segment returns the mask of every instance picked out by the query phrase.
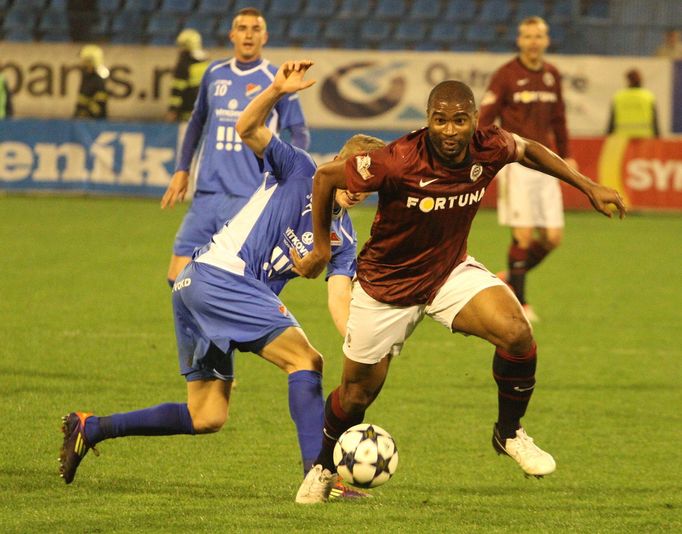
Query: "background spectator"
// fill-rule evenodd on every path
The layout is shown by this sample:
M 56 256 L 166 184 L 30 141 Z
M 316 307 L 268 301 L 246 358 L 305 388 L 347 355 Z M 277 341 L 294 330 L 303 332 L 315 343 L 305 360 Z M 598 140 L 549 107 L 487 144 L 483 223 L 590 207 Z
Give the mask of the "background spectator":
M 90 44 L 83 47 L 79 54 L 82 64 L 82 78 L 74 116 L 78 118 L 107 119 L 107 107 L 108 93 L 106 87 L 106 81 L 109 76 L 109 71 L 103 64 L 103 51 L 99 46 Z
M 659 136 L 655 95 L 649 90 L 641 87 L 642 83 L 641 73 L 636 69 L 632 69 L 626 72 L 627 87 L 617 91 L 612 100 L 609 124 L 606 134 L 618 134 L 638 138 L 650 138 Z

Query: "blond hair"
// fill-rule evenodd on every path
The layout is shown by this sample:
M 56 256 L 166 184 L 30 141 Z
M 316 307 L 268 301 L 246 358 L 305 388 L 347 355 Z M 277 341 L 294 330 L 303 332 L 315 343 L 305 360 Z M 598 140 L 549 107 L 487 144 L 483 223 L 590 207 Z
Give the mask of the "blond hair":
M 339 158 L 345 158 L 361 152 L 368 152 L 376 149 L 383 148 L 387 144 L 382 140 L 375 137 L 363 134 L 355 134 L 347 140 L 339 152 Z

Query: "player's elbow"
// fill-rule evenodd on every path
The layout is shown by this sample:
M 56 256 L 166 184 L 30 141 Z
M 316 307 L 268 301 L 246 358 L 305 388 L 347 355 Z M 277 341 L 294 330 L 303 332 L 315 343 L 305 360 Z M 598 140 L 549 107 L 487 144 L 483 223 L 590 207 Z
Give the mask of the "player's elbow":
M 235 129 L 240 138 L 244 141 L 251 137 L 255 134 L 256 129 L 255 125 L 249 124 L 248 125 L 248 121 L 244 120 L 244 116 L 240 117 L 235 126 Z

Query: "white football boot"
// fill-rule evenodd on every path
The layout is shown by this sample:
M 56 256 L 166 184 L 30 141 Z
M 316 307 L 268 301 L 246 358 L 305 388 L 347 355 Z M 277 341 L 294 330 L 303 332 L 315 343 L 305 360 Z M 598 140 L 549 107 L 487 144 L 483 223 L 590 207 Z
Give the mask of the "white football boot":
M 317 464 L 308 472 L 297 493 L 295 502 L 301 504 L 310 504 L 326 502 L 332 489 L 335 479 L 334 475 L 327 469 L 324 469 L 321 464 Z
M 499 454 L 505 454 L 511 457 L 518 463 L 526 475 L 541 478 L 545 475 L 553 473 L 556 468 L 556 463 L 553 457 L 548 453 L 544 451 L 534 444 L 533 438 L 528 436 L 523 428 L 516 429 L 516 437 L 503 440 L 500 435 L 496 424 L 493 435 L 493 446 Z

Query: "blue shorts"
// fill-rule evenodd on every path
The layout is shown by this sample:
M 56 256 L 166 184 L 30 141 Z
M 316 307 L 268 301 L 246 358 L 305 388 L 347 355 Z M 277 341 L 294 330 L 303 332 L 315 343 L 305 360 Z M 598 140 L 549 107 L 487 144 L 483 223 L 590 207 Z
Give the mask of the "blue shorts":
M 186 256 L 191 257 L 195 248 L 202 246 L 210 241 L 213 235 L 247 203 L 249 197 L 241 197 L 219 193 L 208 193 L 196 192 L 191 204 L 175 237 L 173 252 L 176 256 Z
M 180 372 L 188 381 L 214 379 L 231 380 L 234 376 L 233 354 L 235 349 L 245 352 L 259 352 L 287 328 L 299 326 L 297 321 L 272 291 L 262 281 L 233 274 L 203 263 L 191 262 L 178 277 L 174 285 L 172 295 L 174 317 Z

